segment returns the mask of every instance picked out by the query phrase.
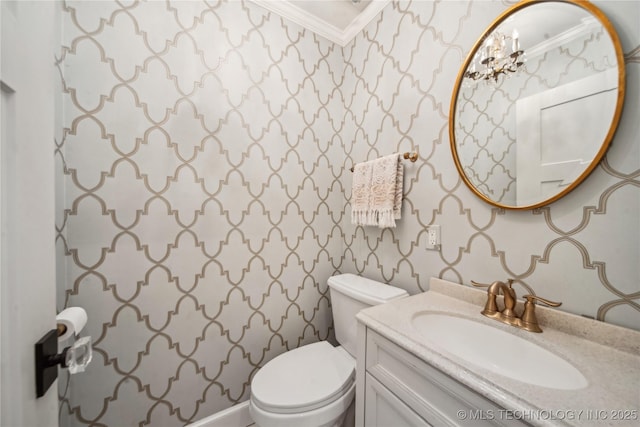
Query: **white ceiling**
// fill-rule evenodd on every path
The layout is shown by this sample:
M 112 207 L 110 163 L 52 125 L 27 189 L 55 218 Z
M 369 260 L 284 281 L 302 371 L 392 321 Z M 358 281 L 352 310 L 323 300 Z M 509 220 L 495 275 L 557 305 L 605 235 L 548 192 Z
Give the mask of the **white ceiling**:
M 307 29 L 340 45 L 344 46 L 350 42 L 391 0 L 362 0 L 355 3 L 351 0 L 250 0 L 262 7 L 302 26 Z

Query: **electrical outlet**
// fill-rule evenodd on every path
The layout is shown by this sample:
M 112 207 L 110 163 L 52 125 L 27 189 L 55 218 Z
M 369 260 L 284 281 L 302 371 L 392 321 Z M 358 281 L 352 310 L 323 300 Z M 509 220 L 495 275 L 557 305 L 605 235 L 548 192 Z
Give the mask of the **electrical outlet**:
M 427 228 L 428 234 L 428 244 L 431 246 L 439 248 L 440 244 L 441 244 L 440 231 L 440 226 L 438 225 L 432 225 Z

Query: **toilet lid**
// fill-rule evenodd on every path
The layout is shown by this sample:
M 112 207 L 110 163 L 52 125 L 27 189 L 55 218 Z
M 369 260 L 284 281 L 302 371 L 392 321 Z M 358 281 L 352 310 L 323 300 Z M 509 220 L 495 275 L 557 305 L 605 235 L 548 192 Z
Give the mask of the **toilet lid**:
M 303 346 L 280 355 L 269 362 L 257 372 L 251 383 L 251 392 L 254 403 L 266 411 L 281 413 L 295 413 L 307 411 L 324 406 L 341 397 L 355 381 L 355 362 L 346 352 L 334 347 L 325 341 Z

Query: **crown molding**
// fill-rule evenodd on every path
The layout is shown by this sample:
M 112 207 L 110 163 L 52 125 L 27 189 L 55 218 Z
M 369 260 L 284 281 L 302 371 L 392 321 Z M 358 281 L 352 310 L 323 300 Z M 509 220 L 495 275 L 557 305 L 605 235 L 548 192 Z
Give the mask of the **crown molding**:
M 601 28 L 601 25 L 595 17 L 591 16 L 583 19 L 581 23 L 547 40 L 541 42 L 529 49 L 525 49 L 528 59 L 545 53 L 546 52 L 565 45 L 578 38 L 590 34 L 595 30 Z
M 315 33 L 343 47 L 347 45 L 358 33 L 382 11 L 391 0 L 373 0 L 364 11 L 360 14 L 343 30 L 324 20 L 319 18 L 287 1 L 277 0 L 249 0 L 258 5 Z

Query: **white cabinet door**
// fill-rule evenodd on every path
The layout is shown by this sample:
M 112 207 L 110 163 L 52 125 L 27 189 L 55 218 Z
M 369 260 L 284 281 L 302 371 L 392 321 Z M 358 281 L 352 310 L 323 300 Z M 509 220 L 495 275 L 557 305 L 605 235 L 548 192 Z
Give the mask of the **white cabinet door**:
M 426 421 L 419 416 L 385 387 L 369 374 L 367 374 L 365 388 L 365 411 L 364 422 L 366 427 L 412 427 L 431 426 Z

